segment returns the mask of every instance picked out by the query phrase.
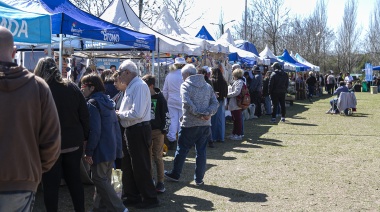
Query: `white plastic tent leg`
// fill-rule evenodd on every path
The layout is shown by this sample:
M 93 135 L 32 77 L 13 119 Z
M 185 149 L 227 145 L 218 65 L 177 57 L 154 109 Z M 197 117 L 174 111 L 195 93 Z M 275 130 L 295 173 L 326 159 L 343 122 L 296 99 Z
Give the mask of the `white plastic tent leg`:
M 152 72 L 151 70 L 152 76 L 154 76 L 154 63 L 155 59 L 154 55 L 154 51 L 152 51 L 152 58 L 151 62 Z

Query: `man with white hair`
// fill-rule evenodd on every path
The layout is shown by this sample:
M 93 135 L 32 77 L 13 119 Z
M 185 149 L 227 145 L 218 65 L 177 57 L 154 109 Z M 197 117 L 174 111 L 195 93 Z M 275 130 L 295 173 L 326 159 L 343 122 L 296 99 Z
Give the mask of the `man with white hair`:
M 196 163 L 194 179 L 196 185 L 202 185 L 204 184 L 203 180 L 206 168 L 206 148 L 211 136 L 211 132 L 210 128 L 211 124 L 211 116 L 215 114 L 218 108 L 218 101 L 212 87 L 205 81 L 204 76 L 200 74 L 196 74 L 196 68 L 191 63 L 182 68 L 181 73 L 184 81 L 181 86 L 182 111 L 183 111 L 182 115 L 181 126 L 179 133 L 178 144 L 175 155 L 173 167 L 171 171 L 165 173 L 165 177 L 169 180 L 177 182 L 179 180 L 186 157 L 191 147 L 195 145 L 196 155 Z
M 124 187 L 129 189 L 123 191 L 126 198 L 124 202 L 125 206 L 129 206 L 136 205 L 137 208 L 150 208 L 157 207 L 159 204 L 155 187 L 152 179 L 151 170 L 151 160 L 150 149 L 152 144 L 151 133 L 151 127 L 150 123 L 151 117 L 151 94 L 148 86 L 143 80 L 138 77 L 138 70 L 136 64 L 130 60 L 125 60 L 120 66 L 118 71 L 119 75 L 119 80 L 127 86 L 120 108 L 117 112 L 121 124 L 125 129 L 124 135 L 127 141 L 127 146 L 128 150 L 123 159 L 126 165 L 123 175 L 127 175 L 125 179 L 126 186 Z
M 23 67 L 13 62 L 16 51 L 12 34 L 8 29 L 0 26 L 0 109 L 0 165 L 1 169 L 0 182 L 0 211 L 32 211 L 36 191 L 42 177 L 42 174 L 50 170 L 60 156 L 61 138 L 60 123 L 55 103 L 49 87 L 44 80 L 36 76 Z

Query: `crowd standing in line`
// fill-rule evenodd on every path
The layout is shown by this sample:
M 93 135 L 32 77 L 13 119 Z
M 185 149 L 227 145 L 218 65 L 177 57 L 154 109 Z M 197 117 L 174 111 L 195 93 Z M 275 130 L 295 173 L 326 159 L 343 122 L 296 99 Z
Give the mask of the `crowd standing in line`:
M 0 109 L 18 113 L 0 113 L 0 127 L 11 124 L 23 133 L 15 133 L 5 127 L 0 128 L 0 134 L 9 140 L 0 143 L 0 158 L 9 176 L 0 176 L 0 211 L 31 211 L 36 190 L 41 178 L 44 189 L 44 203 L 47 211 L 58 211 L 59 187 L 62 177 L 68 186 L 75 211 L 84 211 L 84 191 L 80 179 L 80 165 L 83 160 L 89 163 L 95 188 L 93 211 L 128 211 L 127 206 L 145 209 L 159 206 L 158 193 L 165 193 L 164 179 L 177 182 L 181 177 L 183 166 L 190 149 L 195 146 L 196 158 L 194 178 L 195 185 L 203 186 L 206 169 L 207 147 L 214 148 L 214 142 L 225 142 L 225 109 L 231 111 L 233 127 L 229 140 L 242 140 L 244 135 L 243 108 L 236 102 L 243 88 L 248 88 L 252 104 L 256 105 L 254 111 L 250 111 L 255 119 L 265 115 L 271 115 L 271 122 L 275 124 L 278 111 L 282 111 L 280 122 L 285 122 L 286 111 L 285 100 L 290 78 L 279 63 L 275 63 L 263 74 L 263 68 L 256 66 L 244 72 L 239 64 L 230 65 L 219 62 L 213 67 L 204 66 L 198 69 L 181 57 L 175 58 L 174 65 L 166 77 L 162 92 L 156 85 L 156 78 L 150 74 L 140 78 L 136 64 L 130 60 L 126 60 L 118 67 L 112 65 L 108 71 L 103 67 L 86 67 L 86 63 L 81 62 L 78 70 L 67 76 L 67 70 L 60 73 L 54 59 L 48 57 L 40 59 L 33 74 L 12 62 L 15 52 L 12 34 L 6 29 L 0 26 L 0 51 L 5 53 L 0 55 L 0 87 L 2 99 L 7 99 L 8 104 L 0 105 Z M 310 72 L 308 77 L 300 75 L 296 80 L 303 82 L 305 78 L 310 102 L 318 86 L 326 86 L 325 90 L 334 95 L 352 90 L 352 78 L 348 72 L 345 77 L 341 74 L 336 78 L 332 70 L 329 75 L 324 76 Z M 112 169 L 116 167 L 122 169 L 122 196 L 118 196 L 111 184 Z M 169 171 L 164 171 L 163 152 L 165 135 L 170 150 L 175 150 L 173 165 Z M 13 153 L 22 151 L 32 157 L 24 159 L 12 157 Z M 21 109 L 9 108 L 9 105 L 21 107 L 26 101 L 30 107 Z M 21 172 L 12 167 L 24 167 Z M 32 181 L 22 181 L 25 176 Z M 25 167 L 31 162 L 33 167 Z M 340 87 L 336 86 L 338 80 Z

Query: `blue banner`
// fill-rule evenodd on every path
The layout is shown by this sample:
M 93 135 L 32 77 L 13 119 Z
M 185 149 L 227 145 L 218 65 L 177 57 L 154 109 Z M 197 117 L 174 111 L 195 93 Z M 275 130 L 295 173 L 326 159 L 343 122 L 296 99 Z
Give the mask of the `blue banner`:
M 116 69 L 118 69 L 120 64 L 120 59 L 116 58 L 97 58 L 95 59 L 96 63 L 96 66 L 99 67 L 103 65 L 106 69 L 110 69 L 111 64 L 116 66 Z
M 50 15 L 45 15 L 34 13 L 26 12 L 15 8 L 4 3 L 0 1 L 0 26 L 6 27 L 10 30 L 14 37 L 14 42 L 27 43 L 44 43 L 48 44 L 51 43 L 51 24 Z
M 372 65 L 370 63 L 366 63 L 365 66 L 365 80 L 368 81 L 372 81 L 373 79 L 373 72 Z

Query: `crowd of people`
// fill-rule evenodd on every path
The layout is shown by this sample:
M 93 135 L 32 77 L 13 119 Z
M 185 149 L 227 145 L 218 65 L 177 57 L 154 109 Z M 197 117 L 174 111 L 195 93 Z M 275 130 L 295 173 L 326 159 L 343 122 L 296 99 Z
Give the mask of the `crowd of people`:
M 12 62 L 15 52 L 12 34 L 5 27 L 0 27 L 0 96 L 8 104 L 0 104 L 0 110 L 9 112 L 0 114 L 0 135 L 8 140 L 0 142 L 1 163 L 5 174 L 0 175 L 0 211 L 30 211 L 38 184 L 42 181 L 45 207 L 47 211 L 57 211 L 59 199 L 58 194 L 62 177 L 67 184 L 75 211 L 85 211 L 84 192 L 80 174 L 80 167 L 83 160 L 89 164 L 95 189 L 93 207 L 93 211 L 128 211 L 127 207 L 150 208 L 159 206 L 158 194 L 165 192 L 164 179 L 178 182 L 181 176 L 184 163 L 190 149 L 195 146 L 196 159 L 194 178 L 195 185 L 202 186 L 206 170 L 206 148 L 213 148 L 215 142 L 225 142 L 225 110 L 231 111 L 233 126 L 231 134 L 228 138 L 232 140 L 242 140 L 244 133 L 243 108 L 241 104 L 241 94 L 243 89 L 248 89 L 251 102 L 255 109 L 249 112 L 256 118 L 270 114 L 272 123 L 276 123 L 279 113 L 281 117 L 280 122 L 285 122 L 286 111 L 285 98 L 289 83 L 289 77 L 280 64 L 275 62 L 266 72 L 263 67 L 257 66 L 245 71 L 238 64 L 234 64 L 230 70 L 220 63 L 212 67 L 196 67 L 192 64 L 187 64 L 185 58 L 177 57 L 166 78 L 162 91 L 156 87 L 156 78 L 151 75 L 139 76 L 139 70 L 132 60 L 124 60 L 119 67 L 112 66 L 109 70 L 96 71 L 83 65 L 69 78 L 66 71 L 61 73 L 54 59 L 49 57 L 41 58 L 34 69 L 34 74 Z M 118 196 L 111 184 L 112 168 L 122 168 L 122 197 Z M 168 148 L 175 151 L 173 165 L 165 171 L 163 160 L 164 137 L 168 138 Z M 316 78 L 311 73 L 308 81 L 310 98 L 312 97 Z M 15 153 L 25 155 L 22 157 L 14 157 Z M 11 131 L 7 126 L 16 126 Z

